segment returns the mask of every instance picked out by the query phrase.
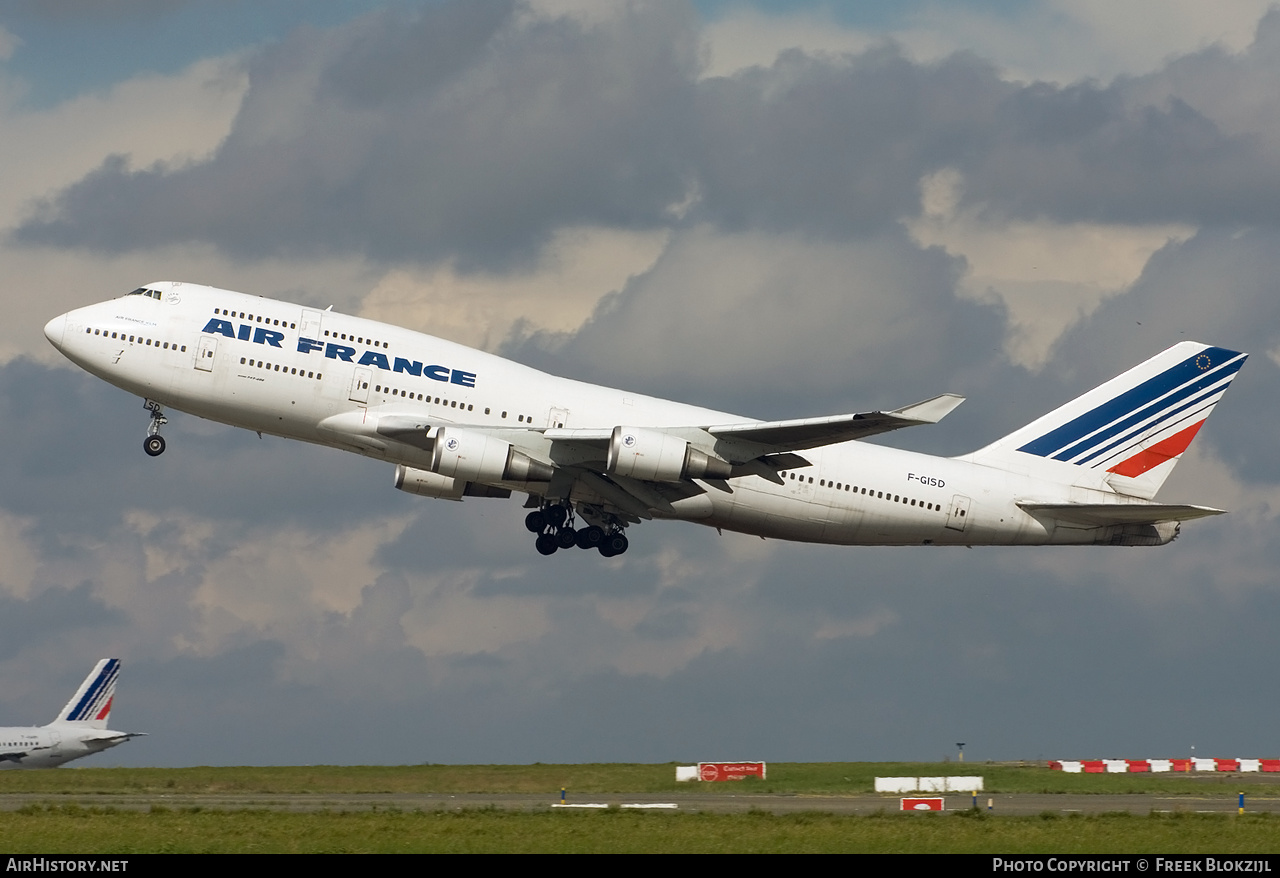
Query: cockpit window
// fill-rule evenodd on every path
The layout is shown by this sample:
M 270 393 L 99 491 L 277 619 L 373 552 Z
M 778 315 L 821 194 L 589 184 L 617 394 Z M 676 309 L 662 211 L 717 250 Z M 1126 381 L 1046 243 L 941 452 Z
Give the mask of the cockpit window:
M 159 300 L 163 297 L 160 291 L 146 288 L 139 288 L 127 294 L 128 296 L 140 295 Z

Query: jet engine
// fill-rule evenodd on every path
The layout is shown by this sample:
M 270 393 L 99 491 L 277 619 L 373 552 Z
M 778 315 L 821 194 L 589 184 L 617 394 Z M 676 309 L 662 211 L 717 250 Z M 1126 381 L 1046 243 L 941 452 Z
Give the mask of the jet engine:
M 459 501 L 465 496 L 508 498 L 512 490 L 484 485 L 444 476 L 425 470 L 398 465 L 395 472 L 395 487 L 400 490 L 422 496 Z
M 687 441 L 656 430 L 634 427 L 618 426 L 613 429 L 608 452 L 607 469 L 608 473 L 644 480 L 674 482 L 695 478 L 723 479 L 729 477 L 732 467 L 730 463 L 696 449 Z
M 463 481 L 490 482 L 500 481 L 515 482 L 545 482 L 551 479 L 553 469 L 551 465 L 534 460 L 505 441 L 480 433 L 452 427 L 440 427 L 435 437 L 431 467 L 433 473 Z

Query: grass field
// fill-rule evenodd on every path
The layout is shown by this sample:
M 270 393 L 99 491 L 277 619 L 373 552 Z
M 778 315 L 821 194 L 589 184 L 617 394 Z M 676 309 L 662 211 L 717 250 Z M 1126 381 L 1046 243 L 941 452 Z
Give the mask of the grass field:
M 36 794 L 40 802 L 0 814 L 0 853 L 87 854 L 250 852 L 800 852 L 1253 854 L 1280 851 L 1280 819 L 1265 814 L 1227 815 L 1199 814 L 990 816 L 984 812 L 958 811 L 940 815 L 893 813 L 897 800 L 887 796 L 885 813 L 865 815 L 608 811 L 570 812 L 536 810 L 367 808 L 308 812 L 199 807 L 146 807 L 147 797 L 233 794 L 324 795 L 470 793 L 545 793 L 549 802 L 563 785 L 576 794 L 657 793 L 691 788 L 674 780 L 674 765 L 603 765 L 288 767 L 149 769 L 95 768 L 0 773 L 0 793 Z M 760 793 L 850 795 L 871 793 L 876 775 L 979 774 L 989 793 L 1087 793 L 1233 796 L 1236 791 L 1275 797 L 1280 787 L 1264 778 L 1244 776 L 1070 775 L 1035 766 L 856 763 L 771 763 L 768 781 L 696 785 L 699 795 Z M 57 802 L 97 795 L 126 798 L 137 795 L 141 808 L 88 807 Z
M 563 786 L 576 793 L 649 793 L 690 789 L 690 785 L 675 782 L 675 763 L 646 764 L 343 766 L 144 768 L 71 768 L 48 771 L 0 771 L 0 793 L 170 793 L 341 794 L 386 793 L 555 793 Z M 1209 790 L 1220 793 L 1280 794 L 1275 775 L 1068 774 L 1038 766 L 919 763 L 770 763 L 767 780 L 749 779 L 738 783 L 698 785 L 698 793 L 737 795 L 747 792 L 839 795 L 871 793 L 877 776 L 981 775 L 988 793 L 1103 793 L 1202 794 Z
M 1118 815 L 993 818 L 961 812 L 939 816 L 906 814 L 847 816 L 813 813 L 779 816 L 761 813 L 735 815 L 640 813 L 614 810 L 582 813 L 483 810 L 337 813 L 305 813 L 152 809 L 150 813 L 67 806 L 30 807 L 0 815 L 0 847 L 6 854 L 253 853 L 434 853 L 493 852 L 578 853 L 598 852 L 911 853 L 1219 853 L 1272 853 L 1280 843 L 1280 821 L 1266 816 L 1175 815 L 1142 817 Z

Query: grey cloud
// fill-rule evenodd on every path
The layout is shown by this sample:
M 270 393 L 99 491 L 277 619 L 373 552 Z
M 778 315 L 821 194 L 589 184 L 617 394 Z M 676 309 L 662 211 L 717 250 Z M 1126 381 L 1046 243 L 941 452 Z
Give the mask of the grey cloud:
M 139 18 L 167 14 L 186 6 L 194 5 L 194 0 L 14 0 L 9 4 L 8 15 L 50 20 L 57 22 L 83 20 L 106 20 Z
M 530 258 L 557 228 L 570 223 L 653 228 L 687 187 L 677 144 L 688 126 L 698 42 L 686 11 L 665 5 L 622 15 L 620 20 L 588 30 L 568 19 L 524 24 L 504 5 L 467 3 L 428 10 L 417 23 L 384 14 L 329 32 L 301 31 L 261 55 L 251 66 L 251 87 L 233 131 L 211 161 L 190 167 L 132 170 L 117 156 L 60 195 L 17 233 L 18 240 L 112 251 L 183 241 L 211 241 L 240 256 L 345 251 L 398 260 L 429 261 L 457 256 L 465 264 L 504 265 Z M 430 63 L 409 65 L 395 79 L 377 53 L 387 47 L 394 58 L 436 48 Z
M 1116 373 L 1177 342 L 1191 340 L 1249 352 L 1252 356 L 1197 440 L 1221 450 L 1228 462 L 1247 479 L 1280 482 L 1280 463 L 1270 449 L 1272 436 L 1280 434 L 1280 414 L 1273 402 L 1278 368 L 1269 355 L 1280 347 L 1280 298 L 1276 294 L 1275 278 L 1280 274 L 1280 229 L 1263 227 L 1232 230 L 1205 229 L 1183 243 L 1171 243 L 1154 255 L 1131 290 L 1104 303 L 1094 314 L 1058 342 L 1051 371 L 1090 382 Z
M 321 99 L 332 97 L 359 107 L 391 109 L 414 100 L 425 86 L 438 89 L 465 72 L 504 26 L 508 26 L 517 8 L 516 0 L 483 0 L 479 2 L 446 5 L 430 14 L 407 22 L 395 12 L 380 12 L 352 24 L 349 38 L 335 49 L 329 66 L 321 72 L 319 87 Z
M 774 65 L 720 78 L 699 79 L 697 22 L 687 8 L 663 4 L 632 6 L 602 24 L 531 18 L 518 5 L 496 2 L 435 7 L 415 18 L 380 12 L 327 31 L 303 30 L 261 51 L 251 65 L 251 86 L 232 132 L 210 160 L 189 166 L 134 169 L 119 155 L 51 199 L 12 233 L 21 242 L 113 252 L 188 241 L 210 242 L 239 257 L 343 251 L 403 263 L 455 259 L 466 267 L 508 268 L 531 260 L 557 229 L 582 224 L 644 229 L 707 223 L 721 230 L 784 232 L 837 240 L 881 234 L 918 207 L 920 177 L 947 166 L 964 172 L 964 202 L 997 214 L 1073 221 L 1230 223 L 1274 221 L 1280 151 L 1269 139 L 1280 13 L 1264 18 L 1254 47 L 1238 58 L 1213 50 L 1176 60 L 1153 77 L 1061 86 L 1004 82 L 994 67 L 968 54 L 920 65 L 888 46 L 833 60 L 785 52 Z M 1180 65 L 1213 67 L 1212 86 L 1181 86 Z M 1247 114 L 1233 94 L 1250 93 Z
M 99 760 L 99 764 L 584 761 L 759 756 L 771 759 L 939 758 L 963 738 L 975 758 L 1180 754 L 1190 742 L 1231 755 L 1263 755 L 1278 716 L 1267 673 L 1274 664 L 1274 525 L 1260 516 L 1198 522 L 1164 550 L 892 550 L 773 545 L 676 524 L 647 523 L 632 531 L 633 551 L 610 565 L 591 552 L 535 557 L 517 501 L 432 502 L 394 492 L 387 464 L 174 416 L 167 455 L 152 461 L 138 449 L 146 420 L 137 400 L 88 376 L 17 361 L 0 367 L 0 507 L 31 520 L 29 539 L 44 566 L 36 598 L 0 600 L 15 661 L 31 665 L 92 625 L 133 646 L 117 710 L 124 725 L 154 733 Z M 965 171 L 969 199 L 1013 213 L 1106 217 L 1182 168 L 1234 159 L 1256 169 L 1261 153 L 1205 107 L 1206 97 L 1136 81 L 1065 88 L 1008 84 L 972 57 L 916 66 L 887 48 L 835 63 L 796 56 L 729 80 L 697 81 L 695 34 L 678 9 L 638 12 L 616 31 L 553 21 L 525 31 L 502 6 L 460 7 L 423 20 L 374 17 L 331 32 L 301 32 L 256 58 L 253 86 L 231 140 L 204 166 L 136 171 L 117 161 L 65 192 L 47 224 L 27 224 L 28 240 L 116 249 L 195 239 L 251 254 L 332 248 L 414 260 L 457 254 L 497 264 L 529 252 L 559 223 L 674 226 L 672 244 L 653 269 L 621 288 L 577 335 L 513 340 L 508 351 L 560 373 L 769 418 L 903 403 L 949 389 L 971 398 L 938 428 L 902 431 L 901 444 L 959 454 L 997 437 L 1183 337 L 1251 350 L 1255 356 L 1198 441 L 1221 451 L 1245 483 L 1272 483 L 1274 419 L 1275 235 L 1267 228 L 1208 229 L 1159 253 L 1131 291 L 1108 302 L 1061 341 L 1050 364 L 1034 376 L 1003 361 L 1001 312 L 954 297 L 962 263 L 912 243 L 894 221 L 914 204 L 920 172 L 949 165 Z M 276 632 L 245 624 L 201 653 L 173 654 L 199 612 L 191 587 L 199 568 L 269 542 L 286 525 L 319 543 L 385 513 L 410 519 L 403 535 L 380 546 L 372 583 L 315 582 L 360 590 L 356 607 Z M 164 515 L 189 510 L 226 526 L 182 555 L 194 568 L 133 586 L 140 605 L 108 608 L 92 583 L 69 589 L 48 572 L 92 566 L 98 541 L 119 538 L 124 508 Z M 406 642 L 410 613 L 458 626 L 519 595 L 536 602 L 540 618 L 491 651 L 426 656 Z M 376 55 L 465 34 L 474 52 L 431 58 L 398 83 Z M 690 655 L 661 674 L 617 671 L 624 648 Z M 1151 215 L 1224 210 L 1236 195 L 1195 207 L 1193 180 Z M 146 548 L 169 548 L 174 528 L 163 525 L 121 554 L 142 570 Z M 466 610 L 436 599 L 432 586 L 465 577 Z M 1172 144 L 1130 183 L 1124 171 L 1165 140 Z M 1218 59 L 1224 74 L 1266 62 L 1257 46 L 1245 60 Z M 699 195 L 682 220 L 664 211 L 690 191 Z M 1117 170 L 1089 179 L 1114 142 Z
M 417 521 L 381 554 L 388 571 L 365 586 L 353 611 L 328 615 L 319 626 L 269 637 L 248 629 L 207 655 L 173 655 L 166 642 L 188 628 L 189 596 L 158 580 L 148 607 L 105 608 L 90 587 L 47 591 L 31 602 L 6 599 L 4 616 L 23 629 L 14 653 L 23 663 L 88 625 L 132 644 L 117 709 L 121 725 L 153 734 L 98 760 L 100 764 L 385 763 L 700 759 L 749 755 L 776 760 L 938 758 L 963 739 L 975 759 L 1179 753 L 1192 738 L 1200 750 L 1252 755 L 1265 746 L 1255 730 L 1275 726 L 1275 706 L 1265 696 L 1273 640 L 1264 629 L 1278 608 L 1273 586 L 1213 581 L 1237 563 L 1274 568 L 1267 528 L 1247 522 L 1198 522 L 1173 546 L 1159 550 L 991 550 L 845 549 L 781 545 L 744 567 L 745 538 L 686 525 L 646 524 L 634 530 L 635 548 L 617 566 L 588 553 L 543 559 L 533 556 L 514 501 L 434 502 L 404 498 Z M 434 602 L 425 582 L 478 567 L 486 571 L 469 594 L 482 618 L 486 601 L 522 595 L 537 599 L 549 630 L 536 626 L 490 652 L 429 658 L 407 644 L 402 621 L 410 611 L 458 614 L 457 605 Z M 350 521 L 395 494 L 379 480 L 367 496 L 354 488 L 366 469 L 355 455 L 307 458 L 303 446 L 253 447 L 265 464 L 253 472 L 265 497 L 278 487 L 318 517 L 294 519 L 323 540 L 335 502 Z M 34 394 L 25 411 L 40 412 L 52 398 L 83 399 L 85 424 L 114 423 L 111 408 L 64 374 L 17 363 L 0 379 L 0 387 L 26 386 Z M 64 527 L 87 533 L 119 512 L 110 493 L 91 491 L 28 508 L 36 530 Z M 624 640 L 638 650 L 681 648 L 705 638 L 689 659 L 663 675 L 611 670 Z M 82 471 L 124 469 L 123 482 L 144 476 L 151 461 L 138 453 L 136 462 L 108 439 L 82 448 Z M 188 469 L 217 477 L 240 434 L 220 430 L 183 439 L 204 446 Z M 183 482 L 173 497 L 159 490 L 145 508 L 162 510 L 180 501 L 202 515 L 223 513 L 231 494 L 202 495 Z M 32 478 L 70 447 L 9 442 L 10 456 L 35 463 Z M 668 555 L 685 560 L 678 583 L 658 589 Z M 632 607 L 621 621 L 602 613 L 597 601 L 614 597 Z M 703 633 L 708 618 L 733 632 L 730 646 Z M 243 547 L 217 543 L 200 549 L 215 560 Z M 1223 724 L 1219 710 L 1224 689 L 1232 695 L 1232 722 Z M 244 540 L 270 539 L 270 527 L 246 527 Z M 64 503 L 87 511 L 63 522 Z M 10 403 L 9 424 L 25 410 Z
M 813 59 L 794 49 L 783 54 L 770 69 L 756 68 L 732 77 L 706 80 L 698 89 L 698 109 L 696 177 L 702 198 L 694 215 L 730 230 L 747 229 L 798 231 L 842 238 L 850 234 L 879 234 L 892 222 L 918 209 L 920 176 L 984 150 L 999 102 L 1014 88 L 1001 82 L 994 67 L 968 55 L 956 55 L 936 65 L 915 64 L 889 46 L 837 61 Z
M 1000 344 L 1004 316 L 996 307 L 958 300 L 954 291 L 964 263 L 936 249 L 921 250 L 899 228 L 870 239 L 840 243 L 756 234 L 719 235 L 704 227 L 678 232 L 655 266 L 599 305 L 591 320 L 568 339 L 536 335 L 507 344 L 507 353 L 554 372 L 757 417 L 793 417 L 823 411 L 894 407 L 950 390 L 963 392 Z
M 552 636 L 494 654 L 438 660 L 398 647 L 393 627 L 358 613 L 326 632 L 305 679 L 287 671 L 286 647 L 266 641 L 216 658 L 132 663 L 127 722 L 153 732 L 152 751 L 120 749 L 119 758 L 138 764 L 262 762 L 567 762 L 761 757 L 774 760 L 942 758 L 957 740 L 967 740 L 973 759 L 1182 754 L 1188 745 L 1226 755 L 1259 753 L 1266 745 L 1256 731 L 1274 725 L 1275 708 L 1266 697 L 1271 642 L 1265 628 L 1278 607 L 1275 592 L 1255 592 L 1229 604 L 1206 592 L 1157 609 L 1125 596 L 1127 585 L 1106 574 L 1071 574 L 1072 550 L 1062 550 L 1061 575 L 1030 578 L 1015 551 L 840 550 L 789 546 L 768 563 L 760 589 L 715 579 L 702 583 L 704 594 L 755 603 L 761 590 L 826 593 L 827 612 L 851 614 L 869 606 L 892 608 L 901 621 L 871 636 L 816 640 L 779 601 L 737 615 L 746 621 L 735 646 L 708 650 L 671 675 L 626 674 L 587 661 L 581 626 L 610 630 L 586 613 L 565 613 Z M 1178 566 L 1155 555 L 1157 577 Z M 1225 694 L 1232 706 L 1229 723 L 1218 709 Z
M 0 458 L 0 478 L 5 485 L 0 507 L 19 515 L 52 515 L 59 526 L 36 531 L 37 539 L 55 539 L 64 529 L 102 535 L 118 524 L 124 511 L 141 507 L 179 513 L 198 507 L 202 515 L 229 522 L 241 535 L 261 526 L 303 522 L 312 527 L 345 528 L 351 520 L 400 508 L 409 514 L 417 499 L 393 490 L 391 465 L 293 442 L 287 455 L 277 454 L 283 440 L 206 422 L 175 412 L 165 430 L 170 449 L 160 458 L 147 458 L 140 445 L 149 419 L 139 400 L 85 373 L 41 366 L 23 359 L 0 365 L 0 438 L 8 452 Z M 88 497 L 98 498 L 105 506 L 86 503 Z
M 65 642 L 73 631 L 83 640 L 87 634 L 104 641 L 126 628 L 128 616 L 118 609 L 107 606 L 95 595 L 91 583 L 84 582 L 72 587 L 62 585 L 42 589 L 28 600 L 0 594 L 0 661 L 8 660 L 28 650 L 39 649 L 51 640 Z M 0 584 L 5 582 L 0 574 Z

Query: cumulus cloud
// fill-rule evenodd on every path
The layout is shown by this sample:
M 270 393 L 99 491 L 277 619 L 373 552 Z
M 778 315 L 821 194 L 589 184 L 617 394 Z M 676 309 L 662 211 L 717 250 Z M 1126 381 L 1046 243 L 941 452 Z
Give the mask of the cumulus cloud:
M 661 760 L 748 753 L 781 759 L 938 758 L 964 738 L 978 759 L 1170 751 L 1186 741 L 1256 754 L 1258 729 L 1276 724 L 1265 670 L 1273 665 L 1276 473 L 1267 441 L 1275 431 L 1275 234 L 1277 15 L 1264 18 L 1254 40 L 1179 42 L 1181 56 L 1113 80 L 1016 82 L 996 51 L 923 53 L 844 31 L 814 44 L 810 17 L 736 62 L 724 61 L 691 9 L 664 3 L 595 11 L 552 2 L 435 5 L 419 14 L 381 11 L 326 30 L 307 26 L 244 57 L 200 62 L 175 77 L 139 76 L 98 95 L 37 111 L 5 106 L 7 174 L 0 195 L 11 234 L 1 261 L 15 297 L 0 337 L 0 555 L 5 679 L 78 681 L 99 656 L 122 651 L 127 670 L 117 709 L 123 725 L 154 733 L 102 762 Z M 1164 550 L 928 551 L 798 546 L 659 521 L 636 527 L 628 555 L 533 554 L 518 500 L 427 501 L 392 490 L 389 465 L 173 415 L 167 454 L 153 461 L 138 449 L 147 419 L 137 400 L 84 375 L 16 355 L 46 345 L 38 329 L 52 314 L 166 275 L 370 315 L 483 346 L 566 375 L 753 415 L 786 417 L 901 404 L 950 389 L 971 398 L 939 427 L 895 433 L 894 443 L 955 454 L 983 444 L 1186 336 L 1255 353 L 1161 496 L 1228 507 L 1232 515 L 1195 523 Z M 1224 730 L 1212 702 L 1226 678 L 1244 694 L 1241 720 Z M 35 690 L 4 687 L 6 712 L 22 722 Z M 1105 22 L 1104 11 L 1045 9 Z
M 18 242 L 117 251 L 182 242 L 207 242 L 240 257 L 336 250 L 407 263 L 457 259 L 466 267 L 523 265 L 565 227 L 665 228 L 684 222 L 710 222 L 726 230 L 800 231 L 827 236 L 874 235 L 917 210 L 919 180 L 948 167 L 964 174 L 964 206 L 1027 220 L 1148 224 L 1270 220 L 1277 200 L 1265 181 L 1278 178 L 1275 150 L 1241 127 L 1241 115 L 1214 109 L 1204 87 L 1178 88 L 1177 66 L 1212 65 L 1224 87 L 1258 79 L 1280 16 L 1264 18 L 1255 41 L 1242 55 L 1211 48 L 1143 81 L 1012 84 L 988 63 L 965 53 L 923 64 L 884 44 L 856 54 L 820 57 L 789 49 L 772 64 L 720 77 L 700 77 L 697 22 L 674 6 L 636 6 L 602 20 L 538 17 L 510 3 L 443 5 L 411 18 L 379 13 L 327 31 L 302 31 L 260 53 L 250 67 L 251 84 L 231 133 L 209 160 L 181 166 L 161 162 L 146 168 L 119 154 L 52 198 L 15 232 Z
M 759 233 L 721 234 L 706 226 L 677 234 L 654 267 L 602 302 L 590 321 L 568 338 L 532 337 L 510 352 L 560 373 L 593 375 L 596 381 L 659 395 L 740 409 L 751 415 L 765 410 L 782 417 L 809 414 L 803 407 L 825 403 L 849 406 L 902 405 L 915 399 L 893 400 L 892 393 L 929 395 L 945 390 L 937 385 L 987 355 L 1002 333 L 999 309 L 958 300 L 954 288 L 963 264 L 936 249 L 918 249 L 898 230 L 877 238 L 840 243 Z M 529 345 L 552 349 L 543 355 Z
M 18 231 L 18 240 L 112 251 L 190 240 L 212 241 L 228 252 L 248 256 L 340 250 L 408 261 L 433 261 L 448 255 L 472 264 L 500 264 L 529 259 L 563 225 L 655 226 L 686 193 L 679 151 L 670 145 L 689 124 L 691 73 L 696 70 L 696 34 L 686 13 L 675 7 L 643 8 L 593 26 L 568 18 L 548 21 L 518 17 L 508 2 L 435 7 L 409 23 L 393 14 L 375 15 L 329 32 L 301 31 L 258 57 L 250 69 L 251 85 L 234 129 L 212 160 L 194 167 L 131 169 L 124 159 L 113 156 Z M 425 52 L 431 60 L 401 70 L 392 60 Z

